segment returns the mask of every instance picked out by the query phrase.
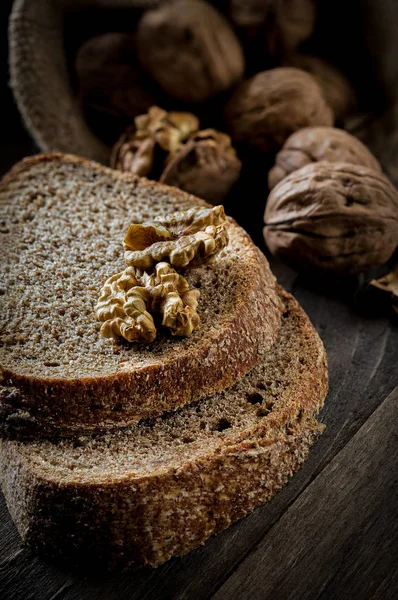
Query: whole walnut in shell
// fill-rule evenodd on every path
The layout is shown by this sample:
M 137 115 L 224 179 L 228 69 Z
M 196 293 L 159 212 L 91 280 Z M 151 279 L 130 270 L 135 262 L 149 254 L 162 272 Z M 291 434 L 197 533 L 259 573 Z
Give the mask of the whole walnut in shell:
M 78 80 L 79 95 L 90 123 L 99 133 L 108 129 L 115 129 L 115 138 L 121 131 L 135 116 L 144 112 L 155 103 L 153 95 L 149 90 L 149 80 L 137 60 L 136 55 L 134 35 L 114 32 L 98 36 L 90 39 L 82 45 L 77 54 L 75 67 Z
M 350 83 L 344 75 L 334 66 L 320 58 L 315 56 L 298 54 L 289 58 L 285 63 L 286 65 L 302 69 L 312 75 L 316 80 L 320 86 L 325 99 L 332 109 L 336 120 L 340 121 L 356 107 L 356 94 Z
M 298 69 L 281 67 L 259 73 L 239 86 L 228 103 L 225 110 L 225 119 L 231 133 L 233 140 L 243 142 L 265 152 L 273 152 L 279 149 L 290 135 L 303 127 L 315 125 L 322 125 L 329 126 L 333 124 L 332 111 L 323 98 L 320 88 L 312 76 Z
M 156 9 L 145 12 L 138 25 L 137 34 L 137 46 L 140 60 L 145 69 L 162 88 L 173 97 L 184 101 L 201 102 L 229 88 L 240 79 L 244 71 L 244 62 L 243 53 L 239 42 L 228 23 L 221 14 L 205 2 L 198 0 L 172 0 Z
M 336 162 L 344 162 L 366 166 L 376 171 L 381 172 L 380 164 L 370 151 L 357 138 L 342 130 L 330 127 L 309 127 L 300 130 L 290 136 L 286 141 L 283 147 L 276 156 L 275 165 L 269 172 L 268 182 L 270 190 L 290 173 L 308 164 L 321 161 Z
M 236 152 L 232 146 L 230 137 L 213 129 L 208 129 L 192 134 L 188 141 L 167 165 L 160 179 L 161 182 L 177 187 L 202 198 L 213 204 L 218 204 L 223 201 L 228 192 L 239 177 L 241 168 L 241 162 L 237 157 Z
M 307 165 L 287 176 L 272 191 L 266 204 L 264 238 L 271 252 L 296 268 L 310 269 L 315 268 L 338 272 L 357 273 L 385 263 L 392 255 L 398 245 L 398 192 L 386 177 L 373 169 L 353 164 L 320 162 Z

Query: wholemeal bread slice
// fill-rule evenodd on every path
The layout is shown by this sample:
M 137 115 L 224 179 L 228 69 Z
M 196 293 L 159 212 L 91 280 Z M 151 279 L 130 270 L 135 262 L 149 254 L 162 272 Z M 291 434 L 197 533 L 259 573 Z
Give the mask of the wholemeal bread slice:
M 23 441 L 4 439 L 0 446 L 0 469 L 2 486 L 10 512 L 24 541 L 44 553 L 83 565 L 87 561 L 96 567 L 125 567 L 132 563 L 158 565 L 172 556 L 183 555 L 272 497 L 306 458 L 310 446 L 323 428 L 314 417 L 323 403 L 327 388 L 327 372 L 325 352 L 321 341 L 297 302 L 285 292 L 280 291 L 284 305 L 282 325 L 277 341 L 258 366 L 232 387 L 212 397 L 150 421 L 143 421 L 136 426 L 107 434 L 48 440 Z
M 232 219 L 228 219 L 229 244 L 208 267 L 188 269 L 185 276 L 201 293 L 198 309 L 202 324 L 190 337 L 174 338 L 165 330 L 159 329 L 157 339 L 147 347 L 126 343 L 116 344 L 101 337 L 94 308 L 105 280 L 125 268 L 122 243 L 129 224 L 161 218 L 178 210 L 207 206 L 204 202 L 178 190 L 106 168 L 87 160 L 71 156 L 55 154 L 30 158 L 16 165 L 0 184 L 0 212 L 2 260 L 0 279 L 1 324 L 0 331 L 0 373 L 3 385 L 0 395 L 0 421 L 3 429 L 11 433 L 21 429 L 35 435 L 54 432 L 64 434 L 130 425 L 222 390 L 231 385 L 258 363 L 274 341 L 280 327 L 281 306 L 267 261 L 247 235 Z

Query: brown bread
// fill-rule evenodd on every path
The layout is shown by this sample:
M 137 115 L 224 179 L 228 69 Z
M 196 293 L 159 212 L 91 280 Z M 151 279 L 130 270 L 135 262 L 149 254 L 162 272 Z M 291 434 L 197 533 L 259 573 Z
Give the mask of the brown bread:
M 306 458 L 309 448 L 323 428 L 314 417 L 323 403 L 327 388 L 327 367 L 323 345 L 305 314 L 291 296 L 280 291 L 285 307 L 280 334 L 271 351 L 264 356 L 263 362 L 232 387 L 212 397 L 133 427 L 107 434 L 64 439 L 27 441 L 3 440 L 0 444 L 0 462 L 1 484 L 12 516 L 24 541 L 43 553 L 84 566 L 86 561 L 95 568 L 123 568 L 133 563 L 157 565 L 176 555 L 183 555 L 272 497 Z
M 153 417 L 222 390 L 234 383 L 258 363 L 274 341 L 280 327 L 281 305 L 267 261 L 247 235 L 232 219 L 228 220 L 229 243 L 211 266 L 189 269 L 185 275 L 191 285 L 200 288 L 199 314 L 202 326 L 188 338 L 174 338 L 166 331 L 160 332 L 155 342 L 145 347 L 124 343 L 117 345 L 101 336 L 94 308 L 105 280 L 125 268 L 122 241 L 130 223 L 147 221 L 197 206 L 207 206 L 204 202 L 173 188 L 103 167 L 87 160 L 67 155 L 55 154 L 30 158 L 16 165 L 0 184 L 0 218 L 3 267 L 0 276 L 1 325 L 0 330 L 0 374 L 3 380 L 0 395 L 0 427 L 9 432 L 27 430 L 32 436 L 52 432 L 66 434 L 130 425 L 144 418 Z

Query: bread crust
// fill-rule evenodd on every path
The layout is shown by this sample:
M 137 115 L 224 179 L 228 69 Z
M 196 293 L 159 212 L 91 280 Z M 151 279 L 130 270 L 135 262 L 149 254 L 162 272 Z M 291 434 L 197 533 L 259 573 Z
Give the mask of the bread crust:
M 52 470 L 41 469 L 39 462 L 33 463 L 29 442 L 2 440 L 0 447 L 0 469 L 3 489 L 9 509 L 24 541 L 32 547 L 48 556 L 81 565 L 85 557 L 90 557 L 87 566 L 115 569 L 125 568 L 133 563 L 159 565 L 173 556 L 184 555 L 273 496 L 306 459 L 309 449 L 324 428 L 314 417 L 322 406 L 327 390 L 327 375 L 326 356 L 322 343 L 305 314 L 294 299 L 285 292 L 280 292 L 286 304 L 285 317 L 295 321 L 294 335 L 299 337 L 303 351 L 301 356 L 294 355 L 284 402 L 278 410 L 232 438 L 225 438 L 217 450 L 205 451 L 198 457 L 185 458 L 178 466 L 150 467 L 147 474 L 137 476 L 131 471 L 90 475 L 89 471 L 79 475 L 74 469 L 71 479 Z M 289 338 L 283 342 L 283 354 L 291 354 Z M 244 379 L 257 377 L 253 372 Z
M 198 343 L 164 360 L 140 367 L 136 367 L 104 377 L 76 378 L 37 377 L 33 374 L 18 373 L 18 368 L 12 369 L 0 366 L 3 384 L 0 394 L 0 429 L 7 435 L 21 434 L 35 436 L 52 434 L 69 435 L 131 425 L 142 419 L 156 416 L 203 397 L 209 396 L 230 386 L 258 363 L 264 353 L 272 346 L 280 327 L 281 306 L 275 288 L 275 280 L 264 257 L 246 234 L 233 220 L 229 218 L 229 231 L 238 238 L 245 249 L 244 258 L 249 277 L 244 285 L 238 286 L 234 312 L 218 323 L 216 334 L 198 337 Z M 52 154 L 29 158 L 16 165 L 2 180 L 0 192 L 26 176 L 34 165 L 50 163 L 73 163 L 79 168 L 90 169 L 99 175 L 112 173 L 113 180 L 133 182 L 150 196 L 153 191 L 160 189 L 172 199 L 178 209 L 180 203 L 207 206 L 204 202 L 176 189 L 130 175 L 110 170 L 87 159 L 59 154 Z

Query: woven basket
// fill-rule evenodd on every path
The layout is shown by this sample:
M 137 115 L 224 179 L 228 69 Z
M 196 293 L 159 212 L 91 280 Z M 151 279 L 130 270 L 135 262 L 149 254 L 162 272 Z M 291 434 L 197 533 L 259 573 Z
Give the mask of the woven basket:
M 41 151 L 62 151 L 84 156 L 104 163 L 108 162 L 109 148 L 95 136 L 88 127 L 71 82 L 72 76 L 67 54 L 72 41 L 65 38 L 65 21 L 73 19 L 73 40 L 75 44 L 97 32 L 89 31 L 91 22 L 97 22 L 97 15 L 123 11 L 124 20 L 131 10 L 131 24 L 141 9 L 158 5 L 163 0 L 16 0 L 10 20 L 9 35 L 11 84 L 17 104 L 29 131 Z M 351 0 L 336 0 L 332 2 L 318 2 L 320 14 L 315 39 L 323 48 L 323 55 L 332 54 L 333 61 L 342 63 L 362 95 L 372 95 L 385 114 L 374 125 L 367 125 L 365 134 L 360 135 L 376 152 L 393 178 L 398 179 L 397 153 L 398 147 L 398 111 L 395 107 L 398 98 L 398 7 L 396 0 Z

